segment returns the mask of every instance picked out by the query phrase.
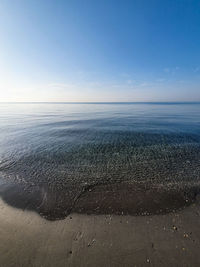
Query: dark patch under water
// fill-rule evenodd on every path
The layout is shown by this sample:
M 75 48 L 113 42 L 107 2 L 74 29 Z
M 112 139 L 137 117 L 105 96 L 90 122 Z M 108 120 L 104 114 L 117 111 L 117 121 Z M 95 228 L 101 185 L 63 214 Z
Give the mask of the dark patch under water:
M 162 214 L 170 212 L 174 212 L 187 206 L 195 202 L 197 194 L 199 194 L 199 187 L 195 186 L 185 187 L 172 187 L 171 185 L 163 186 L 147 183 L 127 183 L 122 182 L 122 183 L 91 186 L 83 188 L 78 193 L 77 188 L 60 189 L 60 190 L 36 186 L 27 187 L 21 184 L 4 185 L 0 187 L 0 192 L 2 199 L 8 204 L 19 209 L 37 211 L 41 216 L 49 220 L 54 220 L 63 219 L 71 213 L 100 214 L 133 215 L 143 215 Z
M 149 107 L 133 106 L 133 109 L 116 105 L 115 109 L 98 111 L 98 104 L 94 106 L 96 114 L 88 111 L 88 105 L 84 105 L 87 111 L 82 110 L 82 115 L 74 114 L 71 110 L 66 110 L 66 106 L 62 106 L 58 112 L 59 105 L 47 109 L 44 103 L 40 110 L 30 114 L 29 105 L 25 109 L 22 114 L 15 115 L 11 111 L 9 105 L 5 107 L 4 114 L 1 124 L 2 129 L 0 147 L 0 195 L 5 202 L 17 208 L 34 210 L 44 217 L 51 220 L 64 218 L 72 212 L 103 214 L 113 213 L 118 214 L 130 214 L 134 215 L 157 214 L 173 211 L 184 207 L 194 202 L 199 190 L 200 166 L 200 121 L 199 116 L 195 116 L 194 109 L 200 111 L 200 105 L 191 106 L 184 104 L 180 111 L 179 105 L 172 113 L 171 106 L 159 107 L 154 105 Z M 74 106 L 74 111 L 80 110 L 80 106 Z M 56 117 L 52 122 L 52 112 Z M 185 106 L 189 109 L 189 113 L 184 110 Z M 10 119 L 8 115 L 8 110 L 12 114 Z M 9 119 L 5 120 L 7 113 Z

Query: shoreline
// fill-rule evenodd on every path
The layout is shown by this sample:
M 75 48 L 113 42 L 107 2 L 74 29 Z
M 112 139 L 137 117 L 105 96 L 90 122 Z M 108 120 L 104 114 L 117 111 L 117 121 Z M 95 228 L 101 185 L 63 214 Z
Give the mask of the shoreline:
M 41 216 L 48 220 L 55 220 L 64 219 L 72 213 L 87 214 L 92 214 L 97 215 L 102 214 L 125 215 L 147 215 L 164 214 L 177 211 L 183 209 L 196 201 L 196 197 L 199 193 L 199 184 L 158 184 L 147 182 L 121 182 L 123 183 L 103 184 L 99 185 L 87 186 L 80 191 L 80 188 L 64 188 L 60 190 L 43 186 L 25 186 L 22 184 L 4 184 L 0 186 L 0 197 L 10 206 L 24 210 L 31 210 L 35 211 Z

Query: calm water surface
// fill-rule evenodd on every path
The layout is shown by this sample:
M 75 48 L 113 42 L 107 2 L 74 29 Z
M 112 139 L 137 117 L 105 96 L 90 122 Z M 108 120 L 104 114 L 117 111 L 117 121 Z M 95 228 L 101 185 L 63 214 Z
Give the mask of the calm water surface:
M 48 199 L 55 203 L 62 201 L 64 193 L 70 204 L 87 186 L 137 181 L 148 181 L 159 184 L 181 184 L 198 185 L 200 176 L 200 104 L 169 103 L 107 104 L 56 104 L 52 103 L 30 104 L 5 104 L 0 104 L 0 182 L 1 186 L 0 193 L 3 199 L 14 206 L 28 205 L 32 208 L 43 200 Z M 28 193 L 23 196 L 22 192 Z M 64 192 L 59 194 L 54 192 Z

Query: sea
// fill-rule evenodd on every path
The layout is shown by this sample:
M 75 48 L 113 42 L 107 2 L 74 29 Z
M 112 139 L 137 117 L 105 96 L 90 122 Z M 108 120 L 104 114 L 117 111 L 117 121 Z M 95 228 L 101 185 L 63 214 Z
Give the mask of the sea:
M 0 196 L 10 205 L 25 209 L 34 209 L 46 201 L 53 203 L 53 209 L 59 210 L 60 204 L 63 200 L 71 206 L 74 200 L 87 188 L 94 186 L 109 184 L 118 184 L 126 182 L 145 182 L 163 185 L 176 185 L 198 186 L 200 179 L 200 103 L 179 103 L 171 102 L 162 103 L 157 102 L 153 103 L 0 103 Z M 51 210 L 47 204 L 45 210 Z

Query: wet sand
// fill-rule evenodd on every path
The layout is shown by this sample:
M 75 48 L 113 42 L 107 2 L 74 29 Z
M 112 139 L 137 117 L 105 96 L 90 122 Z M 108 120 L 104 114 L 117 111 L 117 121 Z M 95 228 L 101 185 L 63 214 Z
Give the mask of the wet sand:
M 199 252 L 200 248 L 200 202 L 198 197 L 196 202 L 180 211 L 161 215 L 139 216 L 105 215 L 83 215 L 74 213 L 63 220 L 53 221 L 49 221 L 43 218 L 36 213 L 31 211 L 25 211 L 11 207 L 0 199 L 0 267 L 44 267 L 85 266 L 90 267 L 99 266 L 168 266 L 184 267 L 200 266 L 200 256 Z
M 0 186 L 0 197 L 8 204 L 16 208 L 35 211 L 44 218 L 52 221 L 66 218 L 72 213 L 91 214 L 138 215 L 145 215 L 162 214 L 183 209 L 195 202 L 196 198 L 200 191 L 199 184 L 184 183 L 162 184 L 156 184 L 149 182 L 124 182 L 122 183 L 106 184 L 82 187 L 82 190 L 75 188 L 64 188 L 59 190 L 55 188 L 51 188 L 47 186 L 32 186 L 20 184 L 4 184 Z

